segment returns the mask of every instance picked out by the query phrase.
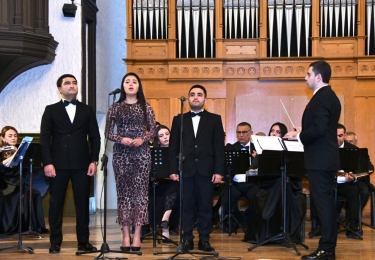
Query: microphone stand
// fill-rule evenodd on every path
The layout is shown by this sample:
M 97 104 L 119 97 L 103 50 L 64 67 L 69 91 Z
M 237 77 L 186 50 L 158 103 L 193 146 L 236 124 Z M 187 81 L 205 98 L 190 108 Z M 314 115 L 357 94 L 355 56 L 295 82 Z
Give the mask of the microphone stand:
M 182 231 L 183 227 L 183 216 L 184 218 L 183 211 L 183 163 L 184 159 L 183 152 L 183 109 L 184 105 L 185 97 L 181 97 L 180 99 L 181 103 L 180 112 L 180 139 L 179 154 L 178 158 L 179 162 L 178 167 L 179 172 L 180 192 L 180 215 L 179 224 L 180 228 L 179 237 L 179 243 L 177 247 L 177 251 L 173 256 L 168 258 L 168 260 L 172 260 L 173 259 L 179 255 L 188 253 L 192 255 L 198 254 L 201 255 L 212 255 L 216 257 L 218 256 L 218 252 L 200 252 L 187 250 L 184 245 L 183 240 L 183 235 Z
M 33 183 L 32 185 L 33 173 L 32 169 L 33 163 L 33 159 L 35 151 L 35 148 L 33 152 L 33 153 L 29 159 L 30 174 L 29 181 L 29 224 L 28 231 L 23 233 L 23 235 L 29 235 L 41 238 L 41 234 L 40 234 L 37 232 L 32 230 L 32 220 L 33 208 L 32 191 Z
M 103 172 L 104 179 L 103 179 L 104 201 L 104 209 L 103 207 L 104 213 L 103 235 L 103 242 L 101 246 L 100 250 L 96 250 L 88 252 L 84 252 L 78 251 L 76 253 L 77 256 L 84 254 L 96 253 L 100 252 L 100 254 L 94 259 L 106 259 L 105 255 L 106 253 L 110 253 L 133 254 L 142 255 L 142 252 L 139 251 L 135 252 L 130 251 L 126 252 L 113 250 L 110 250 L 106 240 L 107 214 L 106 216 L 107 208 L 107 169 L 108 157 L 106 154 L 108 139 L 107 135 L 106 137 L 105 135 L 105 146 L 103 155 L 101 159 L 102 163 L 102 165 L 101 169 Z M 115 101 L 115 97 L 116 93 L 114 94 L 113 95 L 113 100 L 112 105 L 113 105 Z M 111 119 L 110 117 L 110 124 L 114 120 L 113 116 Z M 115 258 L 119 260 L 122 259 L 129 259 L 127 258 L 119 258 Z M 108 126 L 108 122 L 106 122 L 106 130 Z

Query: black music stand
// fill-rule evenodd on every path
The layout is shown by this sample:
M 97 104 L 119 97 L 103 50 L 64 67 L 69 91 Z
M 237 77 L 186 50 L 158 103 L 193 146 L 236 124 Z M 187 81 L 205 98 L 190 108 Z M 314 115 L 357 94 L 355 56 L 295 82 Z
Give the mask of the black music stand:
M 24 235 L 34 236 L 38 238 L 42 238 L 41 234 L 37 232 L 32 230 L 32 217 L 34 213 L 33 208 L 33 200 L 32 196 L 33 184 L 33 165 L 35 157 L 37 157 L 36 163 L 37 162 L 41 163 L 40 150 L 38 154 L 36 151 L 38 150 L 39 144 L 36 145 L 30 144 L 28 152 L 25 156 L 27 160 L 28 158 L 29 164 L 29 175 L 30 173 L 29 180 L 29 222 L 28 231 L 21 233 Z
M 245 229 L 235 217 L 232 213 L 231 204 L 231 188 L 233 184 L 233 175 L 238 174 L 245 174 L 245 172 L 249 170 L 250 165 L 249 160 L 249 151 L 245 150 L 229 150 L 225 152 L 225 161 L 227 168 L 227 173 L 228 187 L 227 185 L 228 193 L 228 212 L 222 220 L 213 227 L 210 233 L 218 226 L 222 224 L 226 220 L 228 219 L 228 235 L 231 236 L 232 231 L 231 220 L 233 219 L 245 233 Z
M 263 174 L 262 171 L 264 171 L 261 164 L 261 160 L 259 160 L 259 164 L 258 173 L 260 175 L 266 175 L 270 174 L 267 171 L 273 172 L 275 168 L 279 168 L 281 173 L 282 197 L 282 232 L 281 232 L 273 237 L 268 239 L 249 248 L 248 247 L 248 251 L 252 251 L 254 249 L 258 247 L 266 244 L 273 241 L 278 241 L 283 240 L 284 244 L 286 243 L 288 247 L 293 247 L 297 255 L 301 255 L 295 244 L 299 244 L 308 250 L 308 247 L 300 241 L 296 239 L 288 232 L 287 223 L 288 223 L 287 214 L 288 203 L 286 193 L 287 180 L 288 172 L 287 165 L 293 167 L 297 167 L 300 165 L 300 161 L 294 162 L 293 159 L 295 158 L 299 158 L 298 154 L 302 154 L 299 152 L 289 152 L 285 150 L 283 151 L 271 151 L 263 150 L 263 155 L 270 155 L 267 160 L 267 164 L 270 168 Z M 303 170 L 300 167 L 296 173 L 295 169 L 290 171 L 290 172 L 297 175 L 302 175 L 305 171 L 304 167 Z M 284 150 L 286 147 L 284 144 Z
M 166 241 L 173 244 L 178 245 L 178 243 L 172 240 L 157 232 L 156 217 L 156 188 L 159 184 L 158 179 L 167 178 L 169 170 L 168 158 L 168 154 L 169 148 L 167 147 L 155 147 L 151 149 L 151 156 L 152 160 L 151 173 L 152 174 L 151 179 L 153 190 L 152 211 L 153 209 L 153 230 L 147 234 L 141 237 L 141 240 L 146 239 L 144 238 L 152 234 L 153 244 L 153 248 L 156 248 L 156 241 L 164 239 Z M 161 254 L 168 254 L 173 252 L 158 252 L 154 251 L 154 255 Z M 162 238 L 158 239 L 158 236 Z
M 4 248 L 0 249 L 0 253 L 2 251 L 9 250 L 13 250 L 13 249 L 26 251 L 31 254 L 34 254 L 33 248 L 27 246 L 23 246 L 22 241 L 22 162 L 24 158 L 24 156 L 33 138 L 34 137 L 30 137 L 26 136 L 27 137 L 24 137 L 19 147 L 12 160 L 9 164 L 5 165 L 8 167 L 14 167 L 18 165 L 19 165 L 19 184 L 20 182 L 19 189 L 19 231 L 18 235 L 19 235 L 18 245 L 16 246 Z

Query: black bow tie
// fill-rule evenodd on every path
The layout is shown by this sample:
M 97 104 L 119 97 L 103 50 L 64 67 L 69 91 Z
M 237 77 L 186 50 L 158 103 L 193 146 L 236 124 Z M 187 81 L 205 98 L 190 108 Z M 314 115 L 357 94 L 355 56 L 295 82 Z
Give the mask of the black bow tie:
M 241 150 L 248 150 L 248 152 L 250 147 L 249 146 L 245 146 L 241 144 Z
M 77 100 L 75 99 L 71 100 L 70 102 L 66 100 L 63 101 L 64 105 L 67 106 L 70 104 L 76 105 L 77 104 Z
M 203 111 L 202 111 L 198 113 L 190 112 L 191 117 L 194 117 L 198 115 L 198 116 L 202 116 L 203 115 Z

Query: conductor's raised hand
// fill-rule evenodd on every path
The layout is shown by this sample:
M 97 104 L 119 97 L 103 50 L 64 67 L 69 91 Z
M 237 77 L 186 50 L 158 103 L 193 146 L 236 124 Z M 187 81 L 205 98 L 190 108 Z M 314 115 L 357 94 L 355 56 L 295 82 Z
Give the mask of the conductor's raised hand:
M 51 164 L 44 166 L 44 170 L 45 176 L 52 178 L 56 177 L 56 172 L 54 166 Z

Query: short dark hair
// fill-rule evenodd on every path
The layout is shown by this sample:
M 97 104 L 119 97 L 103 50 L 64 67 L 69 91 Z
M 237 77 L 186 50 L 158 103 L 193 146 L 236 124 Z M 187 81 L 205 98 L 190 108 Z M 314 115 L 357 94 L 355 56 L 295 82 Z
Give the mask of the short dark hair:
M 344 131 L 344 133 L 346 133 L 346 129 L 344 125 L 339 123 L 337 126 L 337 129 L 343 129 Z
M 205 88 L 201 85 L 193 85 L 190 89 L 188 93 L 190 95 L 191 90 L 195 88 L 199 88 L 199 89 L 203 90 L 205 97 L 206 99 L 207 95 L 207 92 Z
M 329 83 L 331 76 L 331 68 L 329 64 L 325 61 L 321 60 L 317 61 L 316 61 L 310 64 L 310 66 L 315 74 L 315 75 L 320 74 L 321 74 L 323 83 Z
M 251 125 L 247 122 L 242 122 L 238 124 L 237 127 L 240 126 L 247 126 L 251 129 L 250 130 L 252 129 Z
M 57 83 L 57 87 L 61 87 L 63 79 L 69 77 L 74 78 L 77 82 L 77 79 L 75 78 L 76 77 L 70 74 L 65 74 L 61 76 L 58 78 L 56 85 Z

